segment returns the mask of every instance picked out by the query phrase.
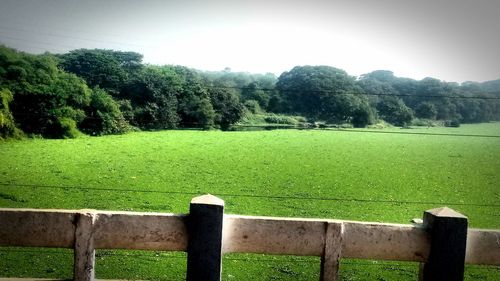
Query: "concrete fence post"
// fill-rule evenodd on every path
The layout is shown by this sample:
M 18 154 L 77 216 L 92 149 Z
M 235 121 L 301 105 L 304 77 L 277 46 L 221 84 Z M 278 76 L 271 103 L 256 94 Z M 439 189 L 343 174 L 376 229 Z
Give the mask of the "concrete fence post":
M 224 208 L 224 201 L 209 194 L 193 198 L 190 205 L 190 211 L 187 222 L 188 237 L 187 258 L 187 270 L 186 281 L 220 281 L 222 268 L 222 232 Z
M 320 281 L 335 281 L 339 280 L 339 268 L 341 255 L 344 227 L 343 223 L 327 223 L 327 226 L 325 238 L 325 246 L 323 255 L 321 259 L 321 264 Z
M 424 212 L 423 222 L 426 227 L 431 239 L 429 256 L 427 262 L 420 265 L 420 270 L 419 281 L 464 281 L 464 270 L 466 247 L 468 222 L 467 217 L 447 207 L 442 208 L 432 209 Z
M 74 247 L 74 281 L 93 281 L 95 276 L 95 261 L 94 238 L 94 227 L 96 216 L 94 212 L 90 211 L 84 211 L 76 214 L 75 244 Z

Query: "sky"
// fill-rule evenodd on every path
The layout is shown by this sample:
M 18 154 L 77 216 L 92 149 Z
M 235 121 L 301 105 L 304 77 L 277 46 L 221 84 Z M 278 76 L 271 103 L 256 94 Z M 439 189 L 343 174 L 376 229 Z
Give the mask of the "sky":
M 278 75 L 299 65 L 327 65 L 340 68 L 355 76 L 381 69 L 393 71 L 396 76 L 417 79 L 432 77 L 451 82 L 482 81 L 500 79 L 500 0 L 276 0 L 209 0 L 88 0 L 0 0 L 0 44 L 31 53 L 61 53 L 80 48 L 99 48 L 138 52 L 144 55 L 144 62 L 154 64 L 178 64 L 202 70 L 222 70 L 228 67 L 233 71 L 244 71 L 254 73 L 274 73 Z

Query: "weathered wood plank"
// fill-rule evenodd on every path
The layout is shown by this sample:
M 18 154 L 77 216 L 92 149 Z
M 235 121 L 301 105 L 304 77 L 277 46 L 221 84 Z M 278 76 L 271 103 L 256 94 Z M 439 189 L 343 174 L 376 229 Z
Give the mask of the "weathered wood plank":
M 409 225 L 387 224 L 371 223 L 349 222 L 344 222 L 345 231 L 343 245 L 342 256 L 348 258 L 371 259 L 408 261 L 426 261 L 429 251 L 429 236 L 422 227 Z
M 469 229 L 467 235 L 467 244 L 465 262 L 469 264 L 494 265 L 500 265 L 500 230 Z
M 75 225 L 74 224 L 76 211 L 31 209 L 8 209 L 2 208 L 0 211 L 0 246 L 15 246 L 38 247 L 48 247 L 73 248 L 74 244 Z
M 321 256 L 324 250 L 326 222 L 325 220 L 297 220 L 281 218 L 241 216 L 235 215 L 226 215 L 224 225 L 224 239 L 223 248 L 224 252 L 257 253 L 291 255 Z
M 181 215 L 154 213 L 111 212 L 98 211 L 97 215 L 95 241 L 96 248 L 109 249 L 127 249 L 150 250 L 181 251 L 186 251 L 187 247 L 187 232 L 185 224 L 185 216 Z
M 292 255 L 322 256 L 324 249 L 326 223 L 344 223 L 344 235 L 342 257 L 357 258 L 412 261 L 425 261 L 429 251 L 429 237 L 423 228 L 419 226 L 392 224 L 369 223 L 346 221 L 320 220 L 296 219 L 238 216 L 234 215 L 227 215 L 225 225 L 224 252 L 241 252 Z
M 321 260 L 321 264 L 320 281 L 335 281 L 339 280 L 339 268 L 341 256 L 342 244 L 344 232 L 344 227 L 343 223 L 329 223 L 326 230 L 325 247 L 324 254 Z
M 75 245 L 74 248 L 74 281 L 93 281 L 95 276 L 95 260 L 94 237 L 94 226 L 96 218 L 95 212 L 89 211 L 77 213 L 76 220 Z

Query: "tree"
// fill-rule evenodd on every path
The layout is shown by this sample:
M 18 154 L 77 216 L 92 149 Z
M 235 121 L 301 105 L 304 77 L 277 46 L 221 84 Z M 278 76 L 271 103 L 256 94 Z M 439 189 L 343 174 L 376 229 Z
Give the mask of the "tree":
M 243 100 L 254 100 L 258 102 L 259 103 L 259 107 L 262 108 L 267 109 L 270 99 L 270 95 L 259 87 L 257 82 L 252 82 L 243 88 L 242 95 Z
M 351 122 L 355 128 L 362 128 L 374 123 L 376 118 L 376 114 L 373 108 L 366 102 L 361 102 L 354 108 L 351 114 L 352 116 Z
M 236 95 L 230 92 L 225 89 L 211 89 L 210 92 L 211 102 L 215 111 L 215 124 L 219 125 L 222 130 L 227 130 L 232 125 L 238 121 L 243 117 L 244 112 L 244 108 Z
M 418 118 L 435 119 L 437 115 L 437 111 L 436 107 L 433 103 L 427 102 L 421 102 L 417 107 L 415 111 L 415 114 Z
M 82 109 L 90 103 L 90 90 L 82 79 L 72 74 L 67 73 L 58 68 L 58 59 L 50 54 L 38 55 L 31 55 L 14 51 L 14 50 L 1 47 L 0 52 L 0 62 L 4 71 L 0 71 L 0 87 L 11 89 L 13 96 L 13 100 L 10 105 L 11 112 L 19 128 L 27 134 L 36 134 L 52 138 L 75 137 L 78 133 L 76 126 L 82 121 L 85 114 Z
M 206 129 L 213 127 L 215 123 L 215 112 L 211 103 L 209 92 L 205 86 L 203 79 L 199 72 L 182 66 L 167 67 L 169 69 L 176 73 L 180 80 L 180 87 L 177 94 L 178 104 L 178 112 L 180 119 L 180 125 L 187 127 L 200 127 Z
M 22 133 L 16 126 L 11 112 L 9 107 L 9 103 L 13 100 L 13 96 L 11 92 L 7 89 L 2 89 L 0 92 L 0 139 L 13 138 L 17 138 L 21 137 Z
M 365 74 L 361 75 L 361 80 L 359 81 L 365 81 L 369 80 L 372 81 L 376 81 L 382 83 L 392 84 L 397 78 L 395 77 L 393 72 L 388 70 L 375 70 L 375 71 Z
M 312 119 L 321 119 L 339 123 L 348 122 L 352 122 L 354 112 L 361 109 L 360 104 L 364 101 L 359 94 L 363 91 L 356 84 L 354 78 L 350 76 L 344 71 L 336 68 L 325 66 L 303 66 L 294 68 L 290 71 L 284 73 L 278 78 L 277 87 L 290 113 L 302 114 Z
M 180 118 L 177 112 L 178 108 L 178 102 L 177 97 L 181 90 L 180 79 L 176 73 L 166 68 L 162 68 L 151 66 L 146 66 L 132 76 L 124 86 L 120 95 L 121 97 L 131 101 L 131 105 L 135 107 L 134 113 L 134 117 L 130 120 L 134 125 L 144 129 L 166 129 L 175 128 L 179 125 Z
M 106 92 L 99 88 L 95 88 L 92 92 L 91 97 L 91 101 L 89 105 L 86 109 L 86 116 L 79 126 L 82 131 L 88 134 L 96 136 L 99 135 L 124 133 L 124 132 L 128 131 L 130 126 L 123 116 L 119 108 L 119 104 Z
M 61 60 L 61 66 L 67 71 L 75 74 L 84 79 L 90 87 L 99 87 L 106 90 L 114 96 L 119 94 L 122 86 L 127 80 L 127 76 L 141 69 L 141 65 L 142 55 L 132 52 L 124 52 L 96 49 L 91 50 L 87 49 L 79 49 L 60 56 Z
M 255 100 L 246 100 L 243 104 L 247 111 L 248 110 L 250 113 L 255 114 L 260 113 L 261 111 L 261 109 L 259 103 Z
M 400 98 L 394 97 L 385 97 L 380 100 L 377 106 L 378 113 L 381 118 L 390 123 L 397 126 L 404 126 L 409 125 L 413 118 L 413 113 L 411 109 L 405 105 L 405 104 Z

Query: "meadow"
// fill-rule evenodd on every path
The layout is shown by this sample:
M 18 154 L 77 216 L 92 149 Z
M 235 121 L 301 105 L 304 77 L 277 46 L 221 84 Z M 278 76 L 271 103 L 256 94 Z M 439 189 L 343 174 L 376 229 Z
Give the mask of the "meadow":
M 468 216 L 470 227 L 500 229 L 500 123 L 488 123 L 449 128 L 434 128 L 370 130 L 284 130 L 233 132 L 182 130 L 151 132 L 137 132 L 121 135 L 60 140 L 33 139 L 0 143 L 0 207 L 31 208 L 91 209 L 187 213 L 191 197 L 211 192 L 225 200 L 227 213 L 272 216 L 330 218 L 366 221 L 409 223 L 412 218 L 421 218 L 424 210 L 444 206 L 448 206 Z M 96 272 L 98 278 L 184 280 L 185 253 L 98 250 Z M 240 255 L 225 256 L 223 274 L 223 280 L 319 280 L 319 258 Z M 71 278 L 72 251 L 61 249 L 0 248 L 0 276 L 25 277 Z M 416 280 L 419 265 L 415 263 L 345 260 L 341 266 L 342 280 Z M 500 271 L 498 267 L 467 266 L 467 280 L 500 280 Z

